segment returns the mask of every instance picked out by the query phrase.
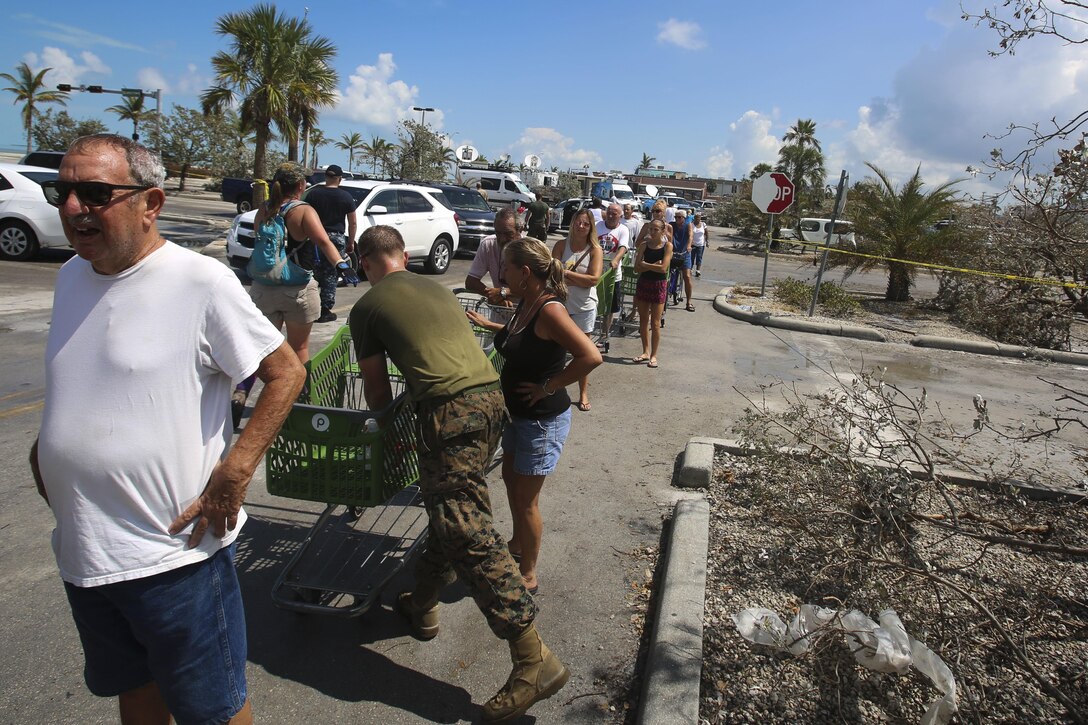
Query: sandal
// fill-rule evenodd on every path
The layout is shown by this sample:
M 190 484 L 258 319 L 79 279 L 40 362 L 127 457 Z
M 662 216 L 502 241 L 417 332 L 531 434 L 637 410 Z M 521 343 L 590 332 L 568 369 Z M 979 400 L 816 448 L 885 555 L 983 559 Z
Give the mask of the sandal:
M 657 358 L 650 358 L 648 365 L 649 368 L 658 368 L 658 363 L 656 359 Z
M 695 306 L 689 303 L 686 307 L 686 311 L 693 312 L 695 311 Z
M 591 410 L 591 404 L 587 401 L 579 401 L 577 404 L 578 409 L 583 412 L 587 412 Z
M 634 358 L 630 362 L 638 364 L 647 362 L 650 360 L 650 356 L 646 355 L 641 355 Z

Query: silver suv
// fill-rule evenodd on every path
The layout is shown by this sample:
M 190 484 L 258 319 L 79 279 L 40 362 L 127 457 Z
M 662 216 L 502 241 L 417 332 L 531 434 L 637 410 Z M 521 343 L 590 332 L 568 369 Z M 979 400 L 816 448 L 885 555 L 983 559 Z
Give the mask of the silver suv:
M 388 225 L 397 229 L 404 239 L 406 250 L 415 261 L 422 258 L 427 271 L 433 274 L 446 273 L 458 248 L 459 238 L 457 215 L 437 198 L 443 192 L 432 187 L 403 182 L 391 182 L 375 180 L 345 180 L 339 186 L 352 195 L 357 203 L 358 233 L 377 225 Z M 231 266 L 244 270 L 252 253 L 254 242 L 253 226 L 256 210 L 236 216 L 227 235 L 227 255 Z

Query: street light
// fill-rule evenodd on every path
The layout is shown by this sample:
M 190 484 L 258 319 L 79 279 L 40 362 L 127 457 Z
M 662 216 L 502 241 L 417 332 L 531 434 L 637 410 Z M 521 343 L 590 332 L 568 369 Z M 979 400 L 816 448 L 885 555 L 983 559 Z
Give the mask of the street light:
M 431 107 L 413 107 L 412 110 L 421 112 L 421 121 L 420 123 L 421 127 L 425 128 L 425 118 L 426 112 L 432 112 L 436 110 Z M 422 163 L 422 149 L 417 142 L 417 172 L 421 171 Z
M 130 88 L 114 89 L 107 89 L 97 85 L 88 85 L 73 86 L 69 84 L 57 84 L 57 91 L 66 92 L 78 91 L 99 94 L 103 93 L 116 94 L 128 97 L 152 97 L 156 99 L 156 138 L 159 146 L 158 150 L 161 157 L 161 128 L 162 106 L 162 89 L 146 90 Z

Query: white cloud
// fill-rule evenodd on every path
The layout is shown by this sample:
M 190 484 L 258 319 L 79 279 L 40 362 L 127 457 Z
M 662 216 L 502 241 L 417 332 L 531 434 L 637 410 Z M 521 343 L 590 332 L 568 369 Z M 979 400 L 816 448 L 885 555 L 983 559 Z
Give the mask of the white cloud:
M 602 157 L 596 151 L 574 148 L 574 140 L 551 128 L 530 127 L 525 129 L 515 144 L 516 150 L 522 154 L 533 153 L 539 155 L 545 168 L 556 166 L 562 169 L 579 168 L 588 163 L 592 169 L 599 169 L 603 164 Z M 513 153 L 514 161 L 520 161 L 520 157 Z
M 702 28 L 695 22 L 678 20 L 674 18 L 670 18 L 664 22 L 658 24 L 660 31 L 657 36 L 658 42 L 672 44 L 686 50 L 699 50 L 705 48 L 707 44 L 703 37 Z
M 732 154 L 734 174 L 739 177 L 746 177 L 753 167 L 760 163 L 769 163 L 773 165 L 776 162 L 781 141 L 771 131 L 773 119 L 770 115 L 761 113 L 754 110 L 749 110 L 729 125 L 731 135 L 725 146 Z
M 165 93 L 171 92 L 172 88 L 163 75 L 158 69 L 149 67 L 140 69 L 137 74 L 137 82 L 140 88 L 145 90 L 160 89 Z
M 30 52 L 24 55 L 24 60 L 33 70 L 38 71 L 44 68 L 53 68 L 48 77 L 50 83 L 64 83 L 79 84 L 84 75 L 109 75 L 113 72 L 93 53 L 89 51 L 84 51 L 79 54 L 80 61 L 75 60 L 63 50 L 47 45 L 40 54 Z
M 185 72 L 179 75 L 173 90 L 178 94 L 195 95 L 200 93 L 213 85 L 213 79 L 209 77 L 200 76 L 196 64 L 187 64 Z
M 64 44 L 77 47 L 92 47 L 98 45 L 141 52 L 147 52 L 143 47 L 128 42 L 90 32 L 84 28 L 51 21 L 29 14 L 24 13 L 15 15 L 14 19 L 40 26 L 42 30 L 32 30 L 31 34 Z
M 732 151 L 715 146 L 710 149 L 709 154 L 705 162 L 706 174 L 711 177 L 734 178 L 734 157 Z
M 392 53 L 380 53 L 376 65 L 359 65 L 350 76 L 347 88 L 339 93 L 339 100 L 331 115 L 374 126 L 390 128 L 403 119 L 418 118 L 419 112 L 411 111 L 412 107 L 418 105 L 419 88 L 400 80 L 392 80 L 396 69 Z M 434 130 L 439 130 L 443 127 L 444 115 L 440 109 L 426 114 L 426 124 Z

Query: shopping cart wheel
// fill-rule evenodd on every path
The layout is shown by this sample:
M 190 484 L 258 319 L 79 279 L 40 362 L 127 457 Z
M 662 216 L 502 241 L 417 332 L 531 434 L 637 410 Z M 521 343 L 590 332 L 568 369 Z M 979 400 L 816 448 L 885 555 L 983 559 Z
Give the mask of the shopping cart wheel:
M 362 515 L 366 507 L 358 506 L 347 506 L 346 516 L 348 520 L 353 522 L 358 520 Z

